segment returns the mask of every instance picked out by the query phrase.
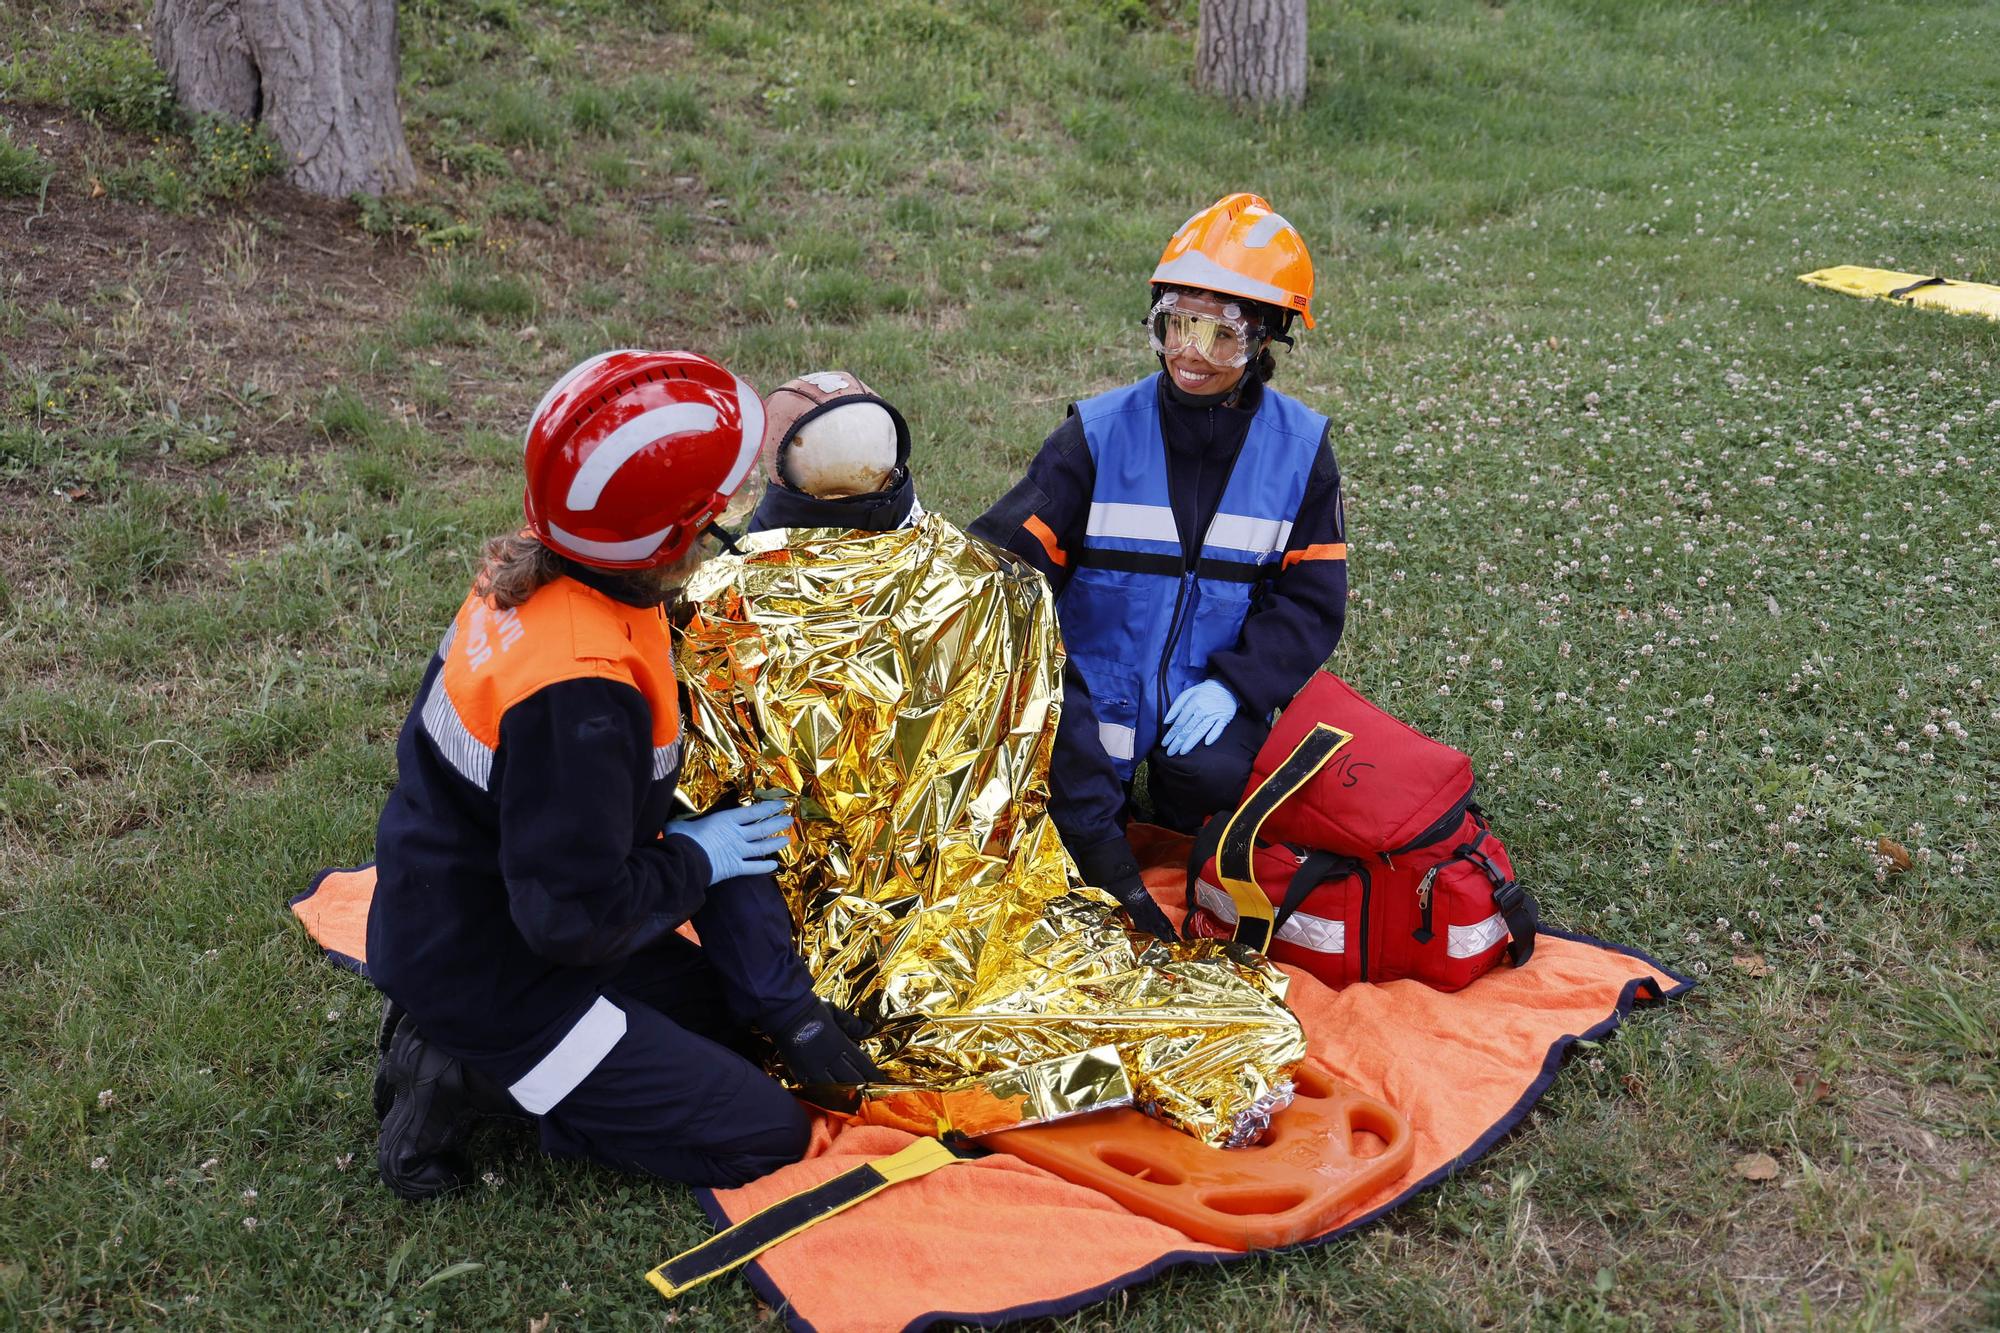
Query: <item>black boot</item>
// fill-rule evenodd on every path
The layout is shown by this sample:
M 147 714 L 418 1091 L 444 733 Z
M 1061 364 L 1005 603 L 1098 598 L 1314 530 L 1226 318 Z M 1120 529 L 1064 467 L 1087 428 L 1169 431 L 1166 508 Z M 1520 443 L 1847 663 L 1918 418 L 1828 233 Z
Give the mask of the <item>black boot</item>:
M 408 1018 L 390 1025 L 384 1018 L 389 1042 L 378 1067 L 377 1084 L 389 1089 L 389 1104 L 382 1119 L 377 1168 L 383 1183 L 403 1199 L 422 1200 L 466 1186 L 472 1171 L 462 1152 L 473 1128 L 485 1118 L 527 1119 L 516 1104 L 493 1082 L 427 1042 Z
M 372 1106 L 379 1124 L 387 1115 L 392 1105 L 394 1090 L 387 1073 L 386 1058 L 392 1038 L 406 1016 L 406 1011 L 394 1001 L 385 997 L 376 1043 L 378 1062 L 372 1089 Z

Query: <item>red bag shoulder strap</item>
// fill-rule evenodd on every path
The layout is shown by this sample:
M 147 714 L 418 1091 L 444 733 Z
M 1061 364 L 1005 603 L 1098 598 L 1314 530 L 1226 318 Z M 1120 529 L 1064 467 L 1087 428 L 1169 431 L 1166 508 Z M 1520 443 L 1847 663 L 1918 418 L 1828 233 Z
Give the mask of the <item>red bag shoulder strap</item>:
M 1272 814 L 1330 761 L 1334 754 L 1353 740 L 1353 734 L 1329 723 L 1318 723 L 1264 781 L 1252 789 L 1229 817 L 1221 822 L 1215 853 L 1219 885 L 1231 898 L 1239 911 L 1233 938 L 1256 949 L 1267 950 L 1275 927 L 1273 902 L 1255 880 L 1252 861 L 1259 831 Z M 1199 860 L 1191 871 L 1188 891 L 1192 900 Z

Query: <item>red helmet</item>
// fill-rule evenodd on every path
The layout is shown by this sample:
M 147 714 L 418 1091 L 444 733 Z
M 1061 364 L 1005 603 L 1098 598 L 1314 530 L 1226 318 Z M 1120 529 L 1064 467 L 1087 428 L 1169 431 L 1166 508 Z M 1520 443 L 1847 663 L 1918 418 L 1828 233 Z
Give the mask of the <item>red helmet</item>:
M 528 527 L 544 545 L 582 564 L 607 569 L 653 569 L 680 559 L 750 474 L 763 438 L 764 414 L 760 398 L 749 385 L 712 360 L 691 352 L 622 350 L 597 355 L 569 371 L 548 391 L 530 419 L 524 440 L 525 508 Z

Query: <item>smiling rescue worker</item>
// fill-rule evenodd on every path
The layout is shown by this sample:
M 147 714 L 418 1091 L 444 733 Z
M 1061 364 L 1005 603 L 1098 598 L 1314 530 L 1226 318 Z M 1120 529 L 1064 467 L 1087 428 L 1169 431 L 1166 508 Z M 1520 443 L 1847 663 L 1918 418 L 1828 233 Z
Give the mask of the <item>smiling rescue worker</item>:
M 397 744 L 398 781 L 378 824 L 378 884 L 368 927 L 368 971 L 387 996 L 376 1089 L 381 1179 L 403 1198 L 423 1198 L 466 1183 L 465 1141 L 474 1122 L 488 1116 L 532 1118 L 545 1151 L 714 1187 L 740 1184 L 801 1157 L 808 1140 L 807 1114 L 751 1060 L 761 1028 L 799 1083 L 857 1083 L 876 1073 L 855 1042 L 854 1021 L 818 1000 L 793 948 L 789 913 L 773 874 L 792 819 L 779 800 L 671 819 L 682 743 L 665 605 L 694 564 L 697 540 L 754 471 L 765 417 L 755 391 L 719 364 L 689 352 L 615 351 L 584 361 L 550 389 L 531 419 L 524 444 L 526 531 L 488 543 L 485 564 L 426 672 Z M 692 919 L 701 946 L 675 933 Z
M 1347 589 L 1341 485 L 1327 418 L 1272 388 L 1274 341 L 1289 345 L 1294 317 L 1311 327 L 1312 264 L 1299 232 L 1261 197 L 1238 192 L 1195 214 L 1171 237 L 1152 276 L 1145 329 L 1161 370 L 1135 383 L 1073 405 L 1018 483 L 969 529 L 1029 559 L 1056 591 L 1064 645 L 1086 689 L 1067 689 L 1052 768 L 1052 813 L 1084 877 L 1117 893 L 1138 880 L 1138 865 L 1122 832 L 1136 767 L 1148 764 L 1147 792 L 1156 821 L 1183 832 L 1238 801 L 1272 716 L 1330 656 L 1342 632 Z

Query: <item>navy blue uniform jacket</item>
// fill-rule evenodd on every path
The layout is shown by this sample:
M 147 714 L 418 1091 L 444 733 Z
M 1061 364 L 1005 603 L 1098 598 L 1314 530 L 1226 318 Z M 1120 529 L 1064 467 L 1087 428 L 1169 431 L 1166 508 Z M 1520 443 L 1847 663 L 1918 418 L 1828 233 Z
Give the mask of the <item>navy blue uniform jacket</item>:
M 1259 593 L 1235 647 L 1210 657 L 1209 673 L 1232 691 L 1245 715 L 1264 717 L 1284 705 L 1330 657 L 1342 633 L 1348 593 L 1345 558 L 1310 558 L 1291 562 Z M 971 525 L 970 532 L 1026 558 L 1048 578 L 1059 600 L 1082 544 L 1097 474 L 1079 418 L 1072 412 L 1044 443 L 1022 480 Z M 1180 399 L 1161 377 L 1160 416 L 1170 496 L 1183 551 L 1198 550 L 1264 392 L 1253 377 L 1235 406 L 1193 404 Z M 1052 763 L 1052 815 L 1073 855 L 1121 834 L 1126 794 L 1097 738 L 1096 720 L 1077 672 L 1066 674 L 1064 703 Z M 1287 546 L 1289 554 L 1345 545 L 1341 482 L 1328 431 L 1320 446 Z

